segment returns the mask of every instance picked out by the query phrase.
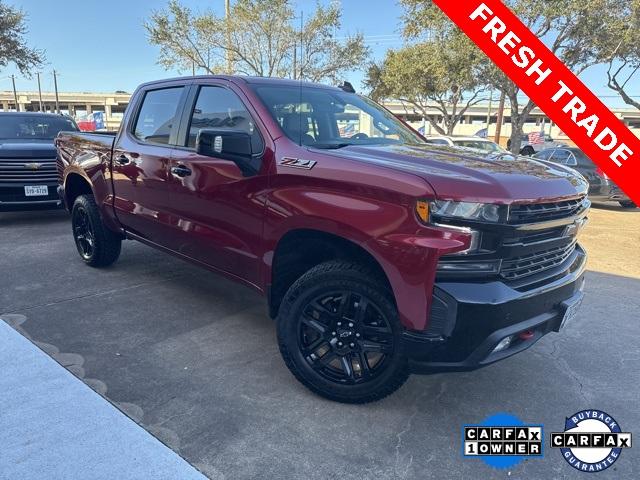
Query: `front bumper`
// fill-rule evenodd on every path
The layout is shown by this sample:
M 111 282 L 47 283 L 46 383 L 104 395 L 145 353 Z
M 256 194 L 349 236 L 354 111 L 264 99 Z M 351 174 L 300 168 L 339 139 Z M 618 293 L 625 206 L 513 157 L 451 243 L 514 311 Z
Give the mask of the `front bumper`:
M 465 282 L 443 281 L 436 283 L 430 328 L 424 332 L 404 332 L 402 348 L 414 373 L 432 373 L 442 371 L 463 371 L 476 369 L 503 359 L 527 349 L 549 332 L 559 330 L 568 307 L 579 302 L 583 294 L 586 253 L 578 246 L 572 258 L 554 270 L 545 272 L 546 282 L 541 282 L 533 289 L 519 289 L 501 281 Z M 493 351 L 504 338 L 513 336 L 514 340 L 509 347 L 499 351 Z
M 30 197 L 26 196 L 23 184 L 0 184 L 0 211 L 28 210 L 44 208 L 61 207 L 62 203 L 58 195 L 57 188 L 57 183 L 43 182 L 31 182 L 27 184 L 47 185 L 49 194 L 41 196 L 34 196 Z

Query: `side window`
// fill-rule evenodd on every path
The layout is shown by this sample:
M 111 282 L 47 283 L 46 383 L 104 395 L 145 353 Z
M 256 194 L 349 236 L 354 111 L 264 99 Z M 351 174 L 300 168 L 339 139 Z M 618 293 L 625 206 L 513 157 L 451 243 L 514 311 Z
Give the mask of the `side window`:
M 174 87 L 157 90 L 153 90 L 146 92 L 136 122 L 133 132 L 134 136 L 144 142 L 160 144 L 168 144 L 172 128 L 176 122 L 176 114 L 184 87 Z
M 555 151 L 551 149 L 549 150 L 544 150 L 536 153 L 531 157 L 538 159 L 545 160 L 549 160 L 550 155 Z
M 427 143 L 438 145 L 448 145 L 450 144 L 446 141 L 448 140 L 440 139 L 427 139 Z
M 225 130 L 245 131 L 251 135 L 254 153 L 263 150 L 262 139 L 249 113 L 242 102 L 234 92 L 225 88 L 210 86 L 203 86 L 200 90 L 190 122 L 189 134 L 187 140 L 187 147 L 194 148 L 197 136 L 200 130 L 205 128 Z
M 561 149 L 557 149 L 549 159 L 551 161 L 555 163 L 563 164 L 567 163 L 571 155 L 571 152 L 567 150 Z

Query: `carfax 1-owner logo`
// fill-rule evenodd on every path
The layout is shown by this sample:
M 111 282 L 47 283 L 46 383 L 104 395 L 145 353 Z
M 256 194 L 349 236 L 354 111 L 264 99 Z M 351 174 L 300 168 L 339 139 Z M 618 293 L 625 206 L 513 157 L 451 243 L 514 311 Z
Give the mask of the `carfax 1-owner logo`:
M 467 425 L 463 426 L 462 440 L 463 456 L 469 458 L 480 458 L 488 465 L 495 468 L 509 468 L 515 466 L 527 457 L 534 457 L 541 458 L 543 454 L 543 425 L 527 425 L 516 416 L 506 413 L 500 413 L 489 417 L 480 424 L 476 425 Z
M 551 434 L 550 438 L 551 446 L 560 450 L 564 459 L 574 468 L 583 472 L 596 472 L 605 470 L 618 460 L 623 449 L 631 447 L 632 443 L 631 433 L 624 433 L 615 419 L 605 412 L 595 409 L 579 411 L 565 420 L 564 432 L 556 432 Z

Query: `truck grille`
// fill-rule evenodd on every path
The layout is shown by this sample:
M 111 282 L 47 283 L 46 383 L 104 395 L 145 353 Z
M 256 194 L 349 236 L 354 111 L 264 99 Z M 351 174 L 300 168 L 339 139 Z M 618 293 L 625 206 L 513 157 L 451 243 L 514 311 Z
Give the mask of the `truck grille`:
M 57 183 L 58 177 L 56 167 L 56 158 L 49 159 L 0 159 L 0 183 L 30 184 L 47 183 Z
M 588 206 L 588 200 L 584 197 L 558 202 L 512 205 L 509 211 L 509 218 L 508 222 L 511 224 L 520 224 L 535 223 L 564 218 L 575 215 Z
M 517 280 L 524 277 L 542 272 L 560 265 L 566 261 L 574 252 L 576 248 L 576 243 L 575 241 L 567 245 L 545 250 L 513 258 L 503 260 L 500 275 L 507 280 Z

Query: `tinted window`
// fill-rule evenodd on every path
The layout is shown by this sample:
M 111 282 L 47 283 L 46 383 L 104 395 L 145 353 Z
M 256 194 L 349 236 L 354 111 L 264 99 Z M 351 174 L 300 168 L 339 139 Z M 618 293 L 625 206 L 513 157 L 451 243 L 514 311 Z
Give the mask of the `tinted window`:
M 427 141 L 426 142 L 430 144 L 441 145 L 449 145 L 448 141 L 443 139 L 427 139 Z
M 136 123 L 133 134 L 139 139 L 146 142 L 161 144 L 168 144 L 172 128 L 175 122 L 176 114 L 184 87 L 174 87 L 165 89 L 149 91 L 145 95 Z
M 424 141 L 389 112 L 365 97 L 335 89 L 307 86 L 268 85 L 255 87 L 256 92 L 284 132 L 290 139 L 299 144 L 310 145 L 320 148 L 340 148 L 347 145 L 412 144 L 423 144 Z
M 573 158 L 571 152 L 568 150 L 560 149 L 556 149 L 553 154 L 549 159 L 550 161 L 561 164 L 567 164 L 573 162 Z
M 467 148 L 484 151 L 492 153 L 503 151 L 498 145 L 492 142 L 488 141 L 459 140 L 454 140 L 454 145 L 462 147 Z
M 538 159 L 544 160 L 548 160 L 550 155 L 555 151 L 552 149 L 547 149 L 549 150 L 544 150 L 540 152 L 535 153 L 532 157 Z
M 61 116 L 49 116 L 31 115 L 10 114 L 6 115 L 0 115 L 0 139 L 29 139 L 33 140 L 48 139 L 54 139 L 60 131 L 77 131 L 78 129 L 75 123 L 72 119 Z
M 595 169 L 595 164 L 581 151 L 577 150 L 573 151 L 579 165 L 589 167 L 594 167 Z
M 196 137 L 201 129 L 209 129 L 243 131 L 251 135 L 254 153 L 262 150 L 262 140 L 249 113 L 242 102 L 236 94 L 230 90 L 221 87 L 205 86 L 201 88 L 192 116 L 187 143 L 187 147 L 195 147 Z

